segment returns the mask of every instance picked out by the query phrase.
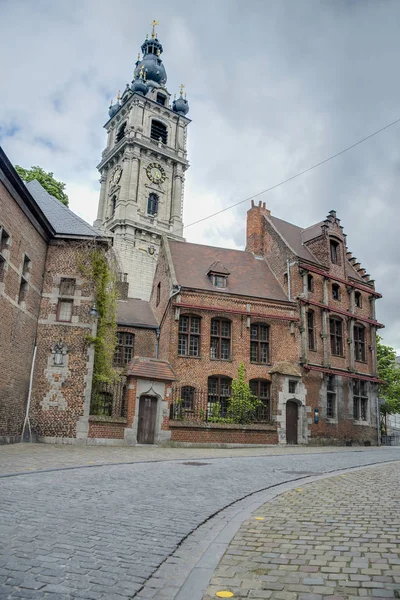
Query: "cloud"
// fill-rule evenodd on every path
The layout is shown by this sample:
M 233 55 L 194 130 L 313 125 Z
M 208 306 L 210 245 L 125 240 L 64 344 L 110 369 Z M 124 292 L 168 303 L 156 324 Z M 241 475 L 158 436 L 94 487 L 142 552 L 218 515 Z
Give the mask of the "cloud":
M 91 223 L 96 217 L 99 186 L 96 166 L 106 143 L 104 130 L 109 100 L 131 80 L 136 55 L 154 17 L 160 20 L 159 35 L 162 42 L 170 92 L 174 93 L 185 82 L 190 105 L 189 152 L 190 163 L 185 189 L 185 220 L 187 224 L 268 188 L 331 155 L 400 116 L 398 101 L 400 89 L 398 71 L 400 5 L 396 0 L 353 2 L 342 0 L 268 0 L 252 0 L 245 4 L 237 0 L 206 1 L 188 4 L 182 12 L 182 2 L 156 0 L 148 6 L 137 1 L 74 0 L 64 3 L 47 0 L 2 2 L 1 39 L 3 54 L 11 59 L 0 66 L 4 92 L 0 109 L 0 142 L 12 161 L 26 167 L 37 163 L 66 183 L 72 209 Z M 378 318 L 388 326 L 383 332 L 384 341 L 400 349 L 400 326 L 397 307 L 400 288 L 397 275 L 400 258 L 397 217 L 400 163 L 399 124 L 323 166 L 260 197 L 275 215 L 305 227 L 324 218 L 329 210 L 335 208 L 347 234 L 349 247 L 374 279 L 384 298 L 378 302 Z M 184 231 L 189 241 L 244 248 L 247 203 Z

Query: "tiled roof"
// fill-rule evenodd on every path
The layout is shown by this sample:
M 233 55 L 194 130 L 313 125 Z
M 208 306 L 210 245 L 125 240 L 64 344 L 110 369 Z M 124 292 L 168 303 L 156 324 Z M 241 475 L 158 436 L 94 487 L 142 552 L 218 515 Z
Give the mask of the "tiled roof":
M 210 265 L 216 261 L 220 261 L 230 273 L 227 279 L 227 288 L 218 288 L 218 293 L 229 293 L 237 295 L 248 296 L 283 301 L 288 301 L 287 297 L 270 269 L 264 260 L 255 258 L 250 252 L 220 248 L 185 242 L 180 242 L 169 240 L 169 244 L 177 281 L 180 286 L 210 291 L 216 289 L 207 275 Z
M 142 327 L 157 328 L 158 324 L 150 306 L 149 302 L 134 298 L 127 298 L 129 299 L 117 302 L 117 324 L 121 326 L 137 326 Z
M 135 357 L 128 366 L 128 374 L 138 378 L 153 380 L 174 381 L 176 378 L 173 370 L 171 366 L 168 362 L 156 359 L 148 358 Z
M 317 264 L 321 264 L 319 260 L 315 256 L 303 243 L 302 234 L 304 230 L 303 229 L 285 221 L 272 216 L 269 216 L 268 218 L 281 236 L 287 243 L 297 256 L 307 261 Z
M 25 184 L 28 190 L 54 229 L 56 234 L 61 235 L 68 235 L 80 237 L 103 237 L 100 233 L 73 212 L 45 190 L 37 180 L 33 180 Z

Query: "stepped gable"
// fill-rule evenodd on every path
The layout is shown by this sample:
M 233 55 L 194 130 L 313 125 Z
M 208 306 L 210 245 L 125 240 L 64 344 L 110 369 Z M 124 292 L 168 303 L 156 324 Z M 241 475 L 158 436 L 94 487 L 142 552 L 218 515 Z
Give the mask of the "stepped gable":
M 210 267 L 219 262 L 224 268 L 224 274 L 228 274 L 226 288 L 218 288 L 218 293 L 228 293 L 237 295 L 264 298 L 280 301 L 288 301 L 287 297 L 265 260 L 256 258 L 250 252 L 220 248 L 185 242 L 168 240 L 169 245 L 178 284 L 183 287 L 211 291 L 216 290 L 207 274 L 210 272 Z

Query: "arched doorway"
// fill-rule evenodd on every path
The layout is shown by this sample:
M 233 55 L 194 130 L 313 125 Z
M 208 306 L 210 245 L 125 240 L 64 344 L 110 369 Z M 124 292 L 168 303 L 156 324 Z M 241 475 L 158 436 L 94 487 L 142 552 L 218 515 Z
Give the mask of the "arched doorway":
M 286 404 L 286 440 L 287 444 L 298 444 L 298 406 L 297 402 L 289 400 Z
M 155 434 L 157 411 L 157 397 L 145 395 L 140 397 L 139 407 L 137 441 L 140 444 L 153 444 L 155 440 Z

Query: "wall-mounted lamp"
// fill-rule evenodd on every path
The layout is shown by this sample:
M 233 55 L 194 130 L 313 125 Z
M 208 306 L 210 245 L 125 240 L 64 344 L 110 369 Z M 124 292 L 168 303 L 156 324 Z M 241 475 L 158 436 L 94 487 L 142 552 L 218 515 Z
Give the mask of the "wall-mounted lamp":
M 314 410 L 314 423 L 317 424 L 319 423 L 319 410 L 320 409 L 316 408 Z
M 95 301 L 89 311 L 89 315 L 94 318 L 97 318 L 99 315 L 99 313 L 96 307 Z

